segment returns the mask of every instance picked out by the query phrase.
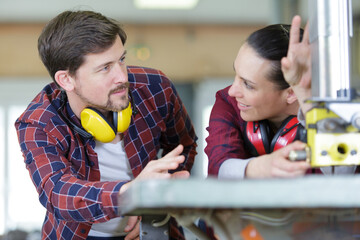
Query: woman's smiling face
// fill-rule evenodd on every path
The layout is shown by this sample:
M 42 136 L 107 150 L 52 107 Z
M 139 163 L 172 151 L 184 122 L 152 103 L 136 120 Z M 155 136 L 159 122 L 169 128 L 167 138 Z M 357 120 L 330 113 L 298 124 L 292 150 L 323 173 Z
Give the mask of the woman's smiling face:
M 281 121 L 284 115 L 284 109 L 286 109 L 287 103 L 286 97 L 287 91 L 286 90 L 279 90 L 275 84 L 269 80 L 269 74 L 272 68 L 272 62 L 259 56 L 252 47 L 251 48 L 246 42 L 240 49 L 234 63 L 234 68 L 236 75 L 233 83 L 229 90 L 229 95 L 235 98 L 242 118 L 246 121 L 257 121 L 267 119 L 274 122 Z

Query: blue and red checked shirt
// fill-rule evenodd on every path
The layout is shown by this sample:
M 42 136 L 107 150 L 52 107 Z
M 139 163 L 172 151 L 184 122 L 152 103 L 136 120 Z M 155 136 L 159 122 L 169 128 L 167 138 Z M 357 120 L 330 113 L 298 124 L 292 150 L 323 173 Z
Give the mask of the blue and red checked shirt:
M 71 109 L 68 102 L 61 101 L 60 90 L 52 82 L 44 88 L 34 99 L 15 123 L 22 153 L 28 170 L 39 195 L 40 202 L 47 210 L 42 230 L 42 239 L 86 239 L 92 223 L 101 223 L 118 216 L 118 191 L 125 182 L 121 181 L 100 182 L 100 175 L 97 155 L 94 150 L 95 142 L 93 138 L 83 138 L 66 124 L 65 116 L 80 127 L 80 122 Z M 183 144 L 185 160 L 177 170 L 191 170 L 196 152 L 196 137 L 192 123 L 183 104 L 170 80 L 160 71 L 153 69 L 128 66 L 128 77 L 133 98 L 138 113 L 132 117 L 130 127 L 124 134 L 124 145 L 134 177 L 138 175 L 150 160 L 155 160 L 160 149 L 163 149 L 163 156 L 179 144 Z M 181 233 L 175 228 L 171 229 L 170 234 L 173 239 L 182 239 Z

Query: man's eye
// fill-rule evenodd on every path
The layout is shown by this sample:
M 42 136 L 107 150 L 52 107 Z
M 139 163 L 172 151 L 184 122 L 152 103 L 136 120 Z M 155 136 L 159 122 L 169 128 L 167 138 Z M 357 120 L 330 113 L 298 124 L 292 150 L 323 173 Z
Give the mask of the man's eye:
M 102 69 L 102 71 L 108 71 L 110 68 L 110 66 L 104 66 Z

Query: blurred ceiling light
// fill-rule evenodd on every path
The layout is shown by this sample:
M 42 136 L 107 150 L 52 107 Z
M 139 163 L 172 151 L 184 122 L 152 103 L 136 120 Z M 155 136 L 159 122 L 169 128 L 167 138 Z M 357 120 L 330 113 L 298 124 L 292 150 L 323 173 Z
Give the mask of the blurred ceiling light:
M 137 8 L 142 9 L 190 9 L 194 8 L 197 4 L 199 0 L 134 0 L 134 3 Z

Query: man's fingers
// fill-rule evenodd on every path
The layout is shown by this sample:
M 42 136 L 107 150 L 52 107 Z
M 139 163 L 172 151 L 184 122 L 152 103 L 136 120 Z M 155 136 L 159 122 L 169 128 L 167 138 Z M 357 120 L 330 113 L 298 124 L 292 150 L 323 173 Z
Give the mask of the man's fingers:
M 178 168 L 180 164 L 184 162 L 185 158 L 185 156 L 181 155 L 180 156 L 172 157 L 165 157 L 158 160 L 153 160 L 148 163 L 144 169 L 135 179 L 141 179 L 139 180 L 148 179 L 166 179 L 171 178 L 171 173 L 170 175 L 169 170 L 174 170 Z
M 153 171 L 160 172 L 158 171 L 171 170 L 176 169 L 179 165 L 180 163 L 184 162 L 185 158 L 184 156 L 176 156 L 178 157 L 164 158 L 157 160 L 150 161 L 148 165 L 150 165 L 147 167 Z
M 157 160 L 153 160 L 149 162 L 154 168 L 166 168 L 167 165 L 175 165 L 180 163 L 184 160 L 184 156 L 179 156 L 175 157 L 163 158 Z
M 125 232 L 128 232 L 132 230 L 135 226 L 138 221 L 138 216 L 130 216 L 128 219 L 127 224 L 124 229 Z
M 183 150 L 183 146 L 182 145 L 178 145 L 177 147 L 160 159 L 150 161 L 136 179 L 167 179 L 172 177 L 172 174 L 169 173 L 169 170 L 176 170 L 179 166 L 179 165 L 185 161 L 185 156 L 183 155 L 179 155 L 181 154 Z M 180 173 L 173 176 L 176 177 L 183 178 L 187 178 L 188 177 L 188 173 Z
M 157 161 L 154 163 L 153 170 L 156 172 L 162 172 L 166 171 L 167 172 L 168 170 L 172 170 L 176 169 L 179 165 L 179 163 L 177 162 L 169 162 Z
M 190 173 L 188 171 L 184 170 L 182 171 L 174 172 L 171 176 L 171 178 L 178 179 L 186 179 L 190 177 Z
M 181 154 L 183 151 L 183 146 L 180 144 L 170 152 L 165 155 L 164 158 L 177 156 Z
M 134 240 L 139 239 L 140 229 L 140 224 L 141 218 L 137 216 L 130 216 L 128 220 L 127 225 L 124 229 L 125 232 L 130 232 L 126 235 L 125 240 Z
M 135 227 L 126 235 L 125 240 L 134 240 L 139 239 L 140 231 L 140 222 L 139 219 L 136 223 Z

